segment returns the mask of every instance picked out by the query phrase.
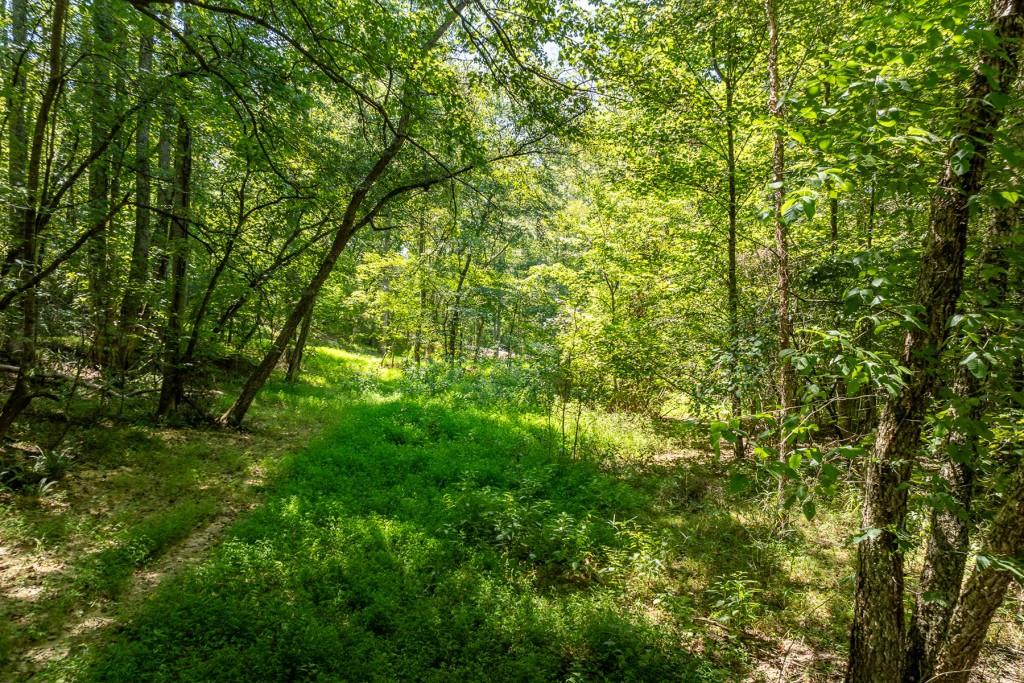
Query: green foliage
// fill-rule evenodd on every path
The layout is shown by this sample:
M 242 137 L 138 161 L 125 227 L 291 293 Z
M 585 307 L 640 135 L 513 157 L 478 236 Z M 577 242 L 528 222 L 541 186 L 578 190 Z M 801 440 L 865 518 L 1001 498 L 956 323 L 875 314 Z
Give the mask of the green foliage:
M 325 432 L 307 448 L 283 458 L 265 489 L 265 502 L 232 526 L 206 559 L 166 580 L 149 600 L 125 612 L 117 638 L 103 638 L 43 673 L 42 680 L 284 680 L 315 677 L 340 680 L 524 680 L 733 680 L 746 666 L 740 641 L 711 638 L 697 616 L 706 615 L 741 630 L 785 618 L 802 579 L 787 572 L 781 562 L 805 553 L 799 538 L 769 546 L 769 526 L 732 519 L 730 508 L 760 519 L 760 504 L 724 499 L 717 487 L 720 475 L 698 462 L 660 465 L 648 455 L 672 447 L 671 440 L 636 417 L 592 413 L 583 428 L 587 436 L 576 460 L 562 456 L 541 405 L 488 402 L 499 368 L 426 383 L 421 375 L 403 379 L 370 357 L 319 347 L 310 358 L 309 383 L 272 386 L 257 413 L 257 426 L 274 414 L 327 422 Z M 208 514 L 209 507 L 193 504 L 170 507 L 117 534 L 112 545 L 81 562 L 75 590 L 117 593 L 132 570 L 147 563 Z M 764 544 L 765 550 L 741 555 L 720 553 L 723 544 Z M 756 590 L 763 585 L 787 595 L 777 608 Z M 807 570 L 827 575 L 845 560 L 811 566 Z
M 125 638 L 72 659 L 68 676 L 88 679 L 365 680 L 720 680 L 744 673 L 744 631 L 804 632 L 784 611 L 804 600 L 796 574 L 835 581 L 842 554 L 891 533 L 908 556 L 919 550 L 931 517 L 945 514 L 984 534 L 1023 458 L 1024 250 L 1020 228 L 1024 148 L 1020 83 L 975 99 L 965 84 L 999 79 L 984 55 L 1001 52 L 981 2 L 686 2 L 299 0 L 33 3 L 0 1 L 0 89 L 0 491 L 4 532 L 20 545 L 75 547 L 51 580 L 24 637 L 0 630 L 0 657 L 44 636 L 62 612 L 124 597 L 136 575 L 224 511 L 232 485 L 249 479 L 246 438 L 263 452 L 324 429 L 317 441 L 269 466 L 264 504 L 237 524 L 210 560 L 176 578 L 130 620 Z M 859 528 L 850 515 L 872 453 L 891 436 L 874 432 L 883 413 L 923 428 L 898 465 L 897 528 Z M 954 226 L 968 232 L 962 284 L 959 244 L 936 243 L 952 257 L 942 307 L 922 295 L 922 244 L 933 245 L 950 185 L 978 170 Z M 78 468 L 112 474 L 103 524 L 70 507 L 91 508 Z M 834 650 L 850 605 L 826 599 L 830 622 L 818 626 L 820 644 Z M 1008 576 L 1020 567 L 977 542 L 977 568 Z M 828 530 L 837 556 L 805 558 L 807 528 Z M 946 330 L 932 323 L 926 348 L 916 348 L 927 313 L 957 306 Z M 963 114 L 1003 117 L 983 135 L 964 135 Z M 259 391 L 244 432 L 228 436 L 213 427 L 238 423 Z M 949 468 L 967 471 L 972 485 L 958 488 Z M 732 637 L 707 636 L 708 618 Z
M 757 581 L 750 579 L 745 572 L 737 572 L 729 576 L 721 578 L 712 583 L 708 590 L 714 601 L 712 605 L 712 616 L 720 622 L 734 629 L 742 631 L 750 625 L 762 607 L 759 601 L 759 597 L 762 591 L 758 586 Z

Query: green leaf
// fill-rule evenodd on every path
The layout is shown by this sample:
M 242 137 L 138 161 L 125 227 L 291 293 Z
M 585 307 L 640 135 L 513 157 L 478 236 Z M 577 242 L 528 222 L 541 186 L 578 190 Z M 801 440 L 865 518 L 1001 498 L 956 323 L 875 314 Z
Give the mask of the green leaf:
M 992 91 L 984 99 L 985 102 L 998 111 L 1003 110 L 1006 106 L 1010 99 L 1007 94 L 1000 92 Z
M 983 379 L 988 374 L 988 368 L 985 362 L 977 352 L 971 352 L 965 359 L 961 361 L 961 365 L 964 365 L 972 375 L 979 379 Z
M 814 502 L 809 499 L 803 502 L 802 506 L 802 510 L 805 517 L 808 521 L 813 520 L 816 514 L 816 508 Z
M 854 536 L 851 540 L 852 545 L 856 545 L 866 540 L 872 540 L 878 537 L 882 532 L 882 530 L 877 528 L 869 528 L 864 530 L 863 530 L 861 534 Z
M 830 463 L 826 463 L 821 467 L 820 478 L 820 482 L 822 486 L 829 487 L 837 480 L 840 473 L 839 469 Z
M 798 471 L 802 462 L 802 455 L 798 452 L 793 452 L 789 457 L 787 461 L 788 466 L 794 470 Z
M 805 198 L 801 200 L 802 207 L 806 216 L 808 220 L 812 220 L 815 214 L 816 206 L 816 201 L 811 198 Z

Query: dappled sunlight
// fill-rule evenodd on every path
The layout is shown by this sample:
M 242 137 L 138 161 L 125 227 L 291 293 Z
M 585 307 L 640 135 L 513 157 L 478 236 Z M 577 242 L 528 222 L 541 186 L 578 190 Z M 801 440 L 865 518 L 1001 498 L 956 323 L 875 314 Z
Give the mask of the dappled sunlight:
M 350 680 L 433 679 L 539 680 L 609 676 L 622 680 L 728 680 L 747 667 L 744 642 L 788 610 L 808 605 L 818 596 L 809 578 L 833 571 L 829 557 L 802 556 L 808 542 L 801 531 L 773 545 L 772 516 L 727 494 L 709 455 L 688 451 L 686 458 L 648 455 L 661 442 L 638 423 L 610 422 L 595 412 L 588 419 L 577 458 L 561 455 L 560 438 L 544 414 L 488 405 L 396 385 L 366 396 L 337 392 L 329 379 L 282 389 L 281 400 L 321 411 L 320 399 L 334 408 L 331 425 L 304 450 L 284 457 L 265 477 L 265 502 L 231 526 L 206 561 L 170 574 L 129 618 L 117 640 L 98 641 L 52 667 L 49 675 L 96 681 L 161 678 L 163 670 L 185 679 L 268 680 L 322 676 Z M 379 381 L 373 361 L 318 352 L 317 377 L 337 375 L 342 386 Z M 805 626 L 828 617 L 814 610 Z M 755 589 L 746 597 L 734 591 L 748 584 Z M 347 373 L 368 373 L 358 382 Z
M 0 436 L 0 681 L 518 681 L 885 682 L 1024 683 L 1024 662 L 1024 523 L 1024 245 L 1019 238 L 1024 197 L 1024 0 L 871 2 L 577 0 L 0 0 Z

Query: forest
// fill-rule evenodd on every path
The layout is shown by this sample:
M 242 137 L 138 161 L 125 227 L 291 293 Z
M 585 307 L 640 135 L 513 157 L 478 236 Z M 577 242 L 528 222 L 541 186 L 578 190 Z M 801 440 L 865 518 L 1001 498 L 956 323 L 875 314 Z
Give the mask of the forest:
M 1024 682 L 1024 200 L 1023 0 L 0 0 L 0 681 L 630 681 Z

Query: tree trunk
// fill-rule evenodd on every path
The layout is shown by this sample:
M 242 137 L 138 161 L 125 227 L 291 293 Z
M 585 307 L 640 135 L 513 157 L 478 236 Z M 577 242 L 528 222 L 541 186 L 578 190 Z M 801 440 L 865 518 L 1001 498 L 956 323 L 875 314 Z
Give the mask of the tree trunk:
M 7 45 L 10 63 L 16 67 L 11 76 L 11 83 L 6 95 L 8 138 L 8 183 L 13 193 L 25 188 L 28 147 L 28 133 L 26 127 L 25 99 L 27 92 L 27 73 L 29 65 L 28 24 L 28 0 L 13 0 L 11 6 L 10 28 L 11 42 Z M 21 238 L 23 213 L 19 208 L 23 202 L 15 200 L 11 202 L 8 214 L 11 242 L 17 244 Z M 8 253 L 7 261 L 4 265 L 4 275 L 18 257 L 17 248 Z
M 171 276 L 167 318 L 164 334 L 164 347 L 161 390 L 156 416 L 164 417 L 174 411 L 184 396 L 183 372 L 181 351 L 182 323 L 186 312 L 187 298 L 188 228 L 191 198 L 192 136 L 191 130 L 184 116 L 180 116 L 177 130 L 173 209 L 168 246 L 171 262 Z
M 418 369 L 421 365 L 424 325 L 424 320 L 426 313 L 427 294 L 426 279 L 424 271 L 425 235 L 425 207 L 421 210 L 417 242 L 417 272 L 419 284 L 419 307 L 417 315 L 417 324 L 414 345 L 414 358 Z
M 930 529 L 918 595 L 908 632 L 908 645 L 903 680 L 907 683 L 922 683 L 932 678 L 936 657 L 946 635 L 950 618 L 960 592 L 969 546 L 969 525 L 967 520 L 970 513 L 974 482 L 974 465 L 949 458 L 942 467 L 941 476 L 946 481 L 958 509 L 933 510 L 930 517 Z M 968 391 L 958 386 L 958 393 Z
M 989 561 L 983 566 L 980 561 L 966 585 L 950 621 L 947 638 L 938 656 L 933 680 L 939 680 L 945 683 L 967 683 L 976 662 L 995 612 L 1003 601 L 1013 574 L 999 561 L 1017 557 L 1024 551 L 1024 467 L 1018 466 L 1003 503 L 986 535 L 981 556 Z
M 475 334 L 474 349 L 474 362 L 478 362 L 481 355 L 481 347 L 485 323 L 486 322 L 484 318 L 480 317 L 477 323 L 477 329 Z
M 295 342 L 288 366 L 286 381 L 291 383 L 297 380 L 301 369 L 304 352 L 313 316 L 314 306 L 311 306 L 303 319 L 296 342 Z
M 728 271 L 727 276 L 729 324 L 732 364 L 730 371 L 731 411 L 731 419 L 738 424 L 741 418 L 741 391 L 739 381 L 739 322 L 738 311 L 739 299 L 737 275 L 737 218 L 738 212 L 736 176 L 735 134 L 732 108 L 734 87 L 730 78 L 726 80 L 726 108 L 728 207 Z M 737 460 L 745 457 L 745 441 L 739 429 L 734 442 L 734 455 Z
M 829 223 L 830 231 L 829 235 L 830 243 L 830 253 L 834 256 L 838 246 L 839 237 L 838 224 L 838 199 L 830 179 L 825 186 L 829 196 Z M 826 108 L 830 106 L 831 102 L 831 84 L 825 81 L 823 91 L 823 103 Z
M 135 220 L 132 250 L 127 282 L 120 312 L 119 356 L 122 369 L 127 369 L 131 364 L 135 345 L 140 332 L 138 322 L 142 309 L 149 272 L 149 251 L 151 235 L 150 207 L 151 201 L 150 129 L 151 125 L 151 107 L 144 104 L 139 110 L 135 144 Z M 140 80 L 148 80 L 152 71 L 154 48 L 154 33 L 147 22 L 143 27 L 139 45 L 138 74 Z
M 877 179 L 873 178 L 871 183 L 869 199 L 869 211 L 866 229 L 866 248 L 870 251 L 873 247 L 873 239 L 875 227 L 875 219 L 878 199 L 877 194 Z
M 157 256 L 153 272 L 153 279 L 158 286 L 166 281 L 170 257 L 169 248 L 170 218 L 173 212 L 174 182 L 172 162 L 175 129 L 174 118 L 174 107 L 170 102 L 163 107 L 158 144 L 158 172 L 161 182 L 157 191 L 157 205 L 159 209 L 153 234 L 157 249 Z
M 465 265 L 461 267 L 457 284 L 454 294 L 454 299 L 452 307 L 451 322 L 449 329 L 448 359 L 450 363 L 454 363 L 457 357 L 457 345 L 460 326 L 462 292 L 468 271 L 471 264 L 472 254 L 467 252 Z
M 778 280 L 779 386 L 779 446 L 778 457 L 783 462 L 787 461 L 789 453 L 789 436 L 787 432 L 787 421 L 795 399 L 795 379 L 791 362 L 788 356 L 791 351 L 793 334 L 790 307 L 788 228 L 781 211 L 784 198 L 784 175 L 785 171 L 783 125 L 784 110 L 781 100 L 779 68 L 779 39 L 775 1 L 765 0 L 769 42 L 768 63 L 768 79 L 769 87 L 768 108 L 770 116 L 775 120 L 775 127 L 772 163 L 772 191 Z M 779 498 L 781 503 L 784 483 L 781 479 L 779 485 Z
M 888 400 L 880 419 L 872 458 L 867 467 L 861 526 L 871 535 L 858 544 L 855 610 L 846 680 L 852 683 L 901 680 L 904 660 L 903 555 L 897 536 L 903 531 L 907 505 L 907 485 L 920 440 L 921 423 L 935 383 L 935 373 L 962 284 L 967 233 L 969 199 L 978 193 L 994 131 L 1003 113 L 988 104 L 987 97 L 994 88 L 1004 92 L 1017 76 L 1017 42 L 1022 32 L 1021 10 L 1024 0 L 997 0 L 993 7 L 993 31 L 1002 49 L 986 51 L 970 85 L 970 92 L 960 112 L 939 185 L 932 198 L 929 225 L 913 300 L 919 313 L 918 323 L 907 332 L 901 362 L 910 372 L 898 394 Z M 954 169 L 952 159 L 965 143 L 975 146 L 968 169 L 959 175 Z
M 110 119 L 112 108 L 110 68 L 113 46 L 113 21 L 107 0 L 97 0 L 91 4 L 91 72 L 88 88 L 89 92 L 91 152 L 98 155 L 88 169 L 88 223 L 93 224 L 97 221 L 106 221 L 110 200 L 111 184 L 110 155 L 105 149 L 110 133 Z M 93 318 L 93 359 L 102 366 L 108 363 L 111 343 L 110 325 L 112 321 L 108 243 L 104 226 L 88 244 L 90 305 Z
M 932 678 L 936 658 L 947 633 L 949 622 L 961 588 L 970 539 L 970 517 L 979 437 L 976 430 L 955 424 L 944 442 L 945 458 L 941 475 L 959 509 L 935 509 L 931 512 L 929 537 L 920 582 L 919 593 L 908 633 L 908 649 L 904 679 L 905 683 L 919 683 Z M 998 305 L 1005 300 L 1008 288 L 1006 248 L 1018 211 L 1016 207 L 996 210 L 990 224 L 990 234 L 981 261 L 981 303 L 983 307 Z M 984 382 L 962 365 L 958 365 L 953 385 L 955 397 L 954 418 L 976 424 L 984 416 L 986 399 Z M 987 326 L 980 331 L 977 345 L 984 348 L 992 330 Z
M 47 125 L 63 79 L 63 64 L 62 55 L 64 24 L 68 7 L 68 0 L 55 0 L 48 53 L 49 69 L 47 83 L 36 115 L 25 178 L 25 203 L 19 210 L 20 235 L 18 250 L 24 262 L 21 268 L 21 278 L 26 287 L 20 301 L 22 323 L 17 346 L 18 373 L 12 390 L 0 411 L 0 440 L 4 437 L 17 417 L 27 408 L 33 397 L 33 379 L 36 368 L 36 334 L 38 319 L 36 288 L 32 283 L 38 264 L 37 226 L 42 203 L 40 193 L 43 149 Z

